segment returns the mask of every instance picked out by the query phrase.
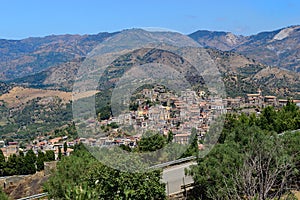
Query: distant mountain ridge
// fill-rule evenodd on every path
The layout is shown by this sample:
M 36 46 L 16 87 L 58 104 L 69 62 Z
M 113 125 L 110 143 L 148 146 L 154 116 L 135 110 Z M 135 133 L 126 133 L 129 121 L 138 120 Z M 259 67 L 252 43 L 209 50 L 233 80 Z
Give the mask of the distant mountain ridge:
M 254 60 L 244 56 L 236 52 L 228 52 L 207 48 L 207 52 L 216 64 L 223 78 L 227 91 L 227 95 L 231 97 L 242 96 L 248 93 L 253 93 L 260 87 L 266 95 L 276 95 L 282 97 L 300 96 L 299 90 L 300 74 L 274 67 L 269 67 Z M 48 89 L 53 89 L 67 91 L 72 91 L 73 81 L 76 75 L 76 73 L 84 59 L 76 59 L 70 62 L 64 63 L 33 75 L 14 80 L 14 83 L 34 87 Z M 155 49 L 142 49 L 126 54 L 124 62 L 123 57 L 113 62 L 108 71 L 106 71 L 102 85 L 107 88 L 111 88 L 128 67 L 137 62 L 146 63 L 149 59 L 153 62 L 162 62 L 168 65 L 173 65 L 174 61 L 180 58 L 168 52 Z M 179 66 L 183 67 L 186 66 L 182 64 Z
M 235 35 L 229 32 L 216 31 L 200 30 L 189 35 L 189 37 L 190 37 L 196 41 L 201 45 L 205 47 L 215 48 L 223 51 L 227 51 L 231 50 L 236 47 L 242 43 L 246 41 L 246 37 L 239 35 Z
M 247 36 L 235 35 L 231 33 L 227 32 L 205 31 L 197 31 L 189 35 L 189 36 L 195 40 L 200 44 L 205 47 L 213 48 L 218 49 L 224 51 L 234 51 L 240 53 L 256 60 L 262 63 L 267 65 L 274 66 L 286 69 L 293 71 L 300 72 L 300 26 L 291 26 L 284 28 L 272 31 L 264 32 L 259 33 L 255 35 Z
M 87 55 L 94 47 L 106 39 L 119 32 L 111 33 L 104 32 L 93 35 L 73 35 L 69 34 L 63 35 L 53 35 L 44 37 L 21 39 L 23 40 L 10 40 L 0 39 L 0 80 L 5 81 L 20 78 L 46 70 L 50 67 L 59 65 Z M 300 26 L 292 26 L 272 31 L 262 32 L 255 35 L 247 36 L 238 35 L 228 32 L 200 30 L 188 35 L 204 47 L 214 48 L 224 51 L 234 51 L 256 60 L 264 64 L 299 72 L 300 70 Z
M 209 49 L 207 50 L 211 57 L 217 65 L 220 72 L 221 72 L 228 96 L 233 97 L 239 96 L 243 96 L 247 93 L 255 93 L 258 88 L 261 88 L 265 96 L 266 95 L 275 95 L 282 98 L 293 97 L 300 98 L 300 91 L 299 87 L 300 79 L 300 73 L 296 73 L 286 70 L 281 69 L 276 67 L 272 67 L 268 66 L 256 61 L 236 52 L 224 51 L 213 49 Z
M 0 39 L 0 80 L 10 80 L 22 77 L 39 72 L 49 67 L 70 61 L 76 58 L 85 56 L 88 53 L 98 44 L 107 38 L 117 33 L 107 33 L 106 32 L 93 35 L 54 35 L 38 38 L 29 38 L 21 40 L 10 40 Z
M 85 57 L 81 57 L 72 60 L 65 63 L 59 64 L 55 66 L 46 69 L 38 73 L 19 78 L 12 80 L 12 82 L 16 84 L 23 85 L 35 88 L 41 88 L 68 91 L 72 91 L 73 81 L 74 83 L 75 76 L 82 62 L 84 61 Z
M 10 85 L 6 83 L 0 81 L 0 96 L 3 94 L 7 93 L 12 89 L 12 85 Z
M 43 65 L 36 69 L 33 73 L 29 71 L 19 71 L 27 68 L 18 68 L 20 75 L 15 77 L 9 77 L 11 79 L 5 83 L 0 82 L 0 96 L 4 97 L 0 102 L 0 121 L 3 125 L 0 129 L 1 134 L 5 134 L 5 137 L 12 136 L 17 138 L 21 137 L 25 138 L 40 132 L 46 132 L 62 126 L 72 120 L 72 102 L 69 102 L 73 85 L 74 79 L 82 63 L 88 61 L 85 56 L 93 45 L 98 45 L 103 40 L 111 36 L 106 34 L 105 37 L 92 37 L 84 36 L 88 41 L 82 39 L 81 36 L 76 36 L 71 40 L 76 42 L 78 37 L 82 45 L 75 45 L 71 42 L 65 41 L 73 37 L 67 36 L 59 42 L 55 41 L 52 44 L 49 39 L 47 44 L 41 44 L 33 50 L 34 55 L 41 55 L 41 52 L 57 52 L 62 53 L 67 52 L 71 53 L 74 50 L 85 49 L 85 51 L 77 51 L 64 62 L 53 62 L 47 66 Z M 235 51 L 222 51 L 215 48 L 210 48 L 206 47 L 205 50 L 216 65 L 222 77 L 228 97 L 245 96 L 246 93 L 252 93 L 256 92 L 258 88 L 262 89 L 264 95 L 275 95 L 281 98 L 293 97 L 299 100 L 300 96 L 300 73 L 297 73 L 275 67 L 271 67 Z M 132 66 L 139 65 L 146 65 L 149 63 L 155 63 L 159 66 L 171 66 L 185 77 L 193 87 L 206 90 L 205 83 L 197 73 L 193 73 L 193 65 L 178 54 L 158 48 L 149 47 L 126 52 L 110 63 L 99 79 L 99 87 L 91 93 L 86 94 L 82 98 L 89 97 L 97 92 L 96 97 L 97 101 L 95 106 L 98 113 L 111 113 L 108 106 L 111 102 L 110 96 L 113 89 L 126 72 L 129 72 Z M 291 31 L 287 31 L 280 34 L 280 31 L 272 35 L 268 34 L 259 35 L 261 41 L 265 40 L 269 41 L 275 38 L 277 41 L 285 41 L 285 36 L 291 33 Z M 167 38 L 171 37 L 172 40 L 179 40 L 175 34 L 167 33 L 168 37 L 160 35 L 155 36 L 159 38 Z M 22 58 L 26 58 L 26 53 L 24 49 L 20 47 L 18 55 Z M 10 54 L 16 56 L 10 61 L 18 61 L 19 57 L 11 52 L 5 52 L 5 56 Z M 142 37 L 141 30 L 132 30 L 135 31 L 134 37 Z M 99 69 L 98 65 L 94 63 L 91 72 L 96 73 Z M 68 99 L 64 100 L 58 97 L 57 92 L 61 95 L 68 94 Z M 232 40 L 229 40 L 227 35 L 228 41 L 240 41 L 244 38 L 237 39 L 233 36 L 230 36 Z M 129 75 L 139 75 L 137 71 L 132 70 Z M 236 42 L 230 42 L 237 48 L 242 47 Z M 193 48 L 184 47 L 186 52 L 191 52 Z M 17 47 L 11 47 L 6 49 L 17 51 Z M 226 34 L 219 33 L 219 36 L 226 38 Z M 49 60 L 52 54 L 49 54 L 44 57 Z M 90 85 L 89 79 L 88 78 L 84 84 Z M 36 56 L 39 63 L 41 61 L 40 56 Z M 229 47 L 229 42 L 225 43 L 227 48 Z M 68 92 L 54 91 L 52 90 L 62 90 Z M 144 33 L 145 38 L 148 33 Z M 20 63 L 15 63 L 17 67 Z M 7 93 L 2 96 L 1 93 Z M 15 105 L 9 102 L 17 103 Z M 32 89 L 34 87 L 39 89 Z
M 189 35 L 192 38 L 206 48 L 212 58 L 217 64 L 229 89 L 230 96 L 241 95 L 263 85 L 268 93 L 282 96 L 299 95 L 299 73 L 294 74 L 283 69 L 299 71 L 300 67 L 299 51 L 300 49 L 300 26 L 293 26 L 269 32 L 264 32 L 251 36 L 237 36 L 231 33 L 225 32 L 199 31 Z M 0 44 L 5 44 L 0 47 L 0 74 L 0 79 L 10 82 L 31 87 L 53 89 L 57 89 L 67 91 L 71 91 L 74 77 L 84 58 L 93 48 L 116 33 L 100 33 L 96 35 L 72 35 L 50 36 L 42 38 L 30 38 L 18 41 L 10 40 L 0 40 Z M 158 38 L 160 34 L 168 34 L 171 39 L 176 40 L 176 34 L 156 32 Z M 140 36 L 142 29 L 132 29 L 136 32 L 136 36 Z

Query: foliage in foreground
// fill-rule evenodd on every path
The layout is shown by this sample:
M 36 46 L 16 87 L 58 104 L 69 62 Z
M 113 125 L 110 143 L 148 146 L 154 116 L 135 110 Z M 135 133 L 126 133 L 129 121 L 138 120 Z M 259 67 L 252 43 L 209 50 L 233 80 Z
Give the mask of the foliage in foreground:
M 55 160 L 55 155 L 53 151 L 49 150 L 48 150 L 44 153 L 40 151 L 39 150 L 38 155 L 37 157 L 33 151 L 34 150 L 29 150 L 26 154 L 26 155 L 21 151 L 20 150 L 19 155 L 14 154 L 9 156 L 7 160 L 5 160 L 5 158 L 1 149 L 0 150 L 0 176 L 24 175 L 33 174 L 44 169 L 44 162 L 53 161 Z
M 6 195 L 7 194 L 2 191 L 2 188 L 0 188 L 0 199 L 3 200 L 9 200 L 9 197 Z
M 222 136 L 218 143 L 208 156 L 198 160 L 198 165 L 192 168 L 190 172 L 193 175 L 196 185 L 194 192 L 193 198 L 198 199 L 278 199 L 289 196 L 294 189 L 299 189 L 300 183 L 299 173 L 300 167 L 300 158 L 299 154 L 300 148 L 300 132 L 284 132 L 285 131 L 300 128 L 300 113 L 295 104 L 289 102 L 284 108 L 278 111 L 271 107 L 265 108 L 259 116 L 254 115 L 246 116 L 245 114 L 237 115 L 228 114 Z
M 45 190 L 49 192 L 50 198 L 59 199 L 165 199 L 165 185 L 160 182 L 161 175 L 161 171 L 153 171 L 142 173 L 132 173 L 119 171 L 111 168 L 99 162 L 95 159 L 80 145 L 71 156 L 62 158 L 58 165 L 55 173 L 48 181 L 45 186 Z
M 198 165 L 192 168 L 190 172 L 193 176 L 196 184 L 192 198 L 199 199 L 277 199 L 284 197 L 291 196 L 291 191 L 300 187 L 299 171 L 300 167 L 300 132 L 291 133 L 286 131 L 300 128 L 300 111 L 293 103 L 289 102 L 286 107 L 278 111 L 271 107 L 265 108 L 259 116 L 254 115 L 228 115 L 223 131 L 218 143 L 208 156 L 198 159 Z M 160 183 L 161 172 L 157 171 L 142 173 L 127 173 L 110 168 L 98 162 L 85 150 L 79 146 L 70 157 L 64 157 L 58 165 L 56 173 L 50 178 L 45 187 L 51 198 L 58 199 L 165 199 L 165 189 L 164 184 Z M 137 150 L 142 151 L 154 151 L 148 141 L 154 142 L 156 147 L 164 146 L 171 138 L 164 138 L 159 135 L 155 135 L 148 140 L 141 141 Z M 115 162 L 122 158 L 115 158 Z M 128 165 L 130 160 L 126 160 Z

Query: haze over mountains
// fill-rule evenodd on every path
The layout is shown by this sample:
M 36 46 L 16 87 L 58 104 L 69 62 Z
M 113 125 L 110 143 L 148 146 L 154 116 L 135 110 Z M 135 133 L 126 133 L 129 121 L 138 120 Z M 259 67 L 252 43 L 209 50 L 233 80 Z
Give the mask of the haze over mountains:
M 292 71 L 300 72 L 300 26 L 293 26 L 269 32 L 263 32 L 256 35 L 248 36 L 239 36 L 226 32 L 204 31 L 203 30 L 197 31 L 188 36 L 193 39 L 206 48 L 208 52 L 217 64 L 227 87 L 227 92 L 229 96 L 233 96 L 242 95 L 248 92 L 254 92 L 258 87 L 262 87 L 266 93 L 279 95 L 283 97 L 299 95 L 299 91 L 298 86 L 300 78 L 298 73 L 293 73 Z M 89 52 L 100 43 L 106 39 L 117 33 L 100 33 L 96 35 L 54 35 L 41 38 L 30 38 L 22 40 L 0 40 L 0 81 L 4 81 L 33 87 L 49 89 L 57 89 L 67 91 L 71 91 L 74 77 L 80 65 Z M 138 35 L 140 30 L 136 29 Z
M 96 35 L 70 35 L 48 36 L 44 38 L 30 38 L 22 40 L 0 40 L 0 98 L 0 111 L 1 115 L 0 122 L 0 131 L 8 137 L 25 138 L 36 133 L 37 127 L 40 132 L 47 132 L 68 123 L 72 120 L 71 98 L 74 80 L 81 65 L 85 60 L 89 52 L 102 42 L 117 33 L 100 33 Z M 227 96 L 232 97 L 243 96 L 247 93 L 255 93 L 258 88 L 262 89 L 264 95 L 275 95 L 281 98 L 300 98 L 300 73 L 295 73 L 300 67 L 298 58 L 299 44 L 299 28 L 295 26 L 279 30 L 246 37 L 234 35 L 230 33 L 220 32 L 197 31 L 189 36 L 201 44 L 218 68 L 225 83 Z M 105 73 L 102 86 L 112 89 L 125 72 L 132 66 L 136 64 L 158 63 L 170 66 L 177 67 L 177 71 L 187 70 L 191 64 L 185 62 L 181 56 L 169 52 L 165 50 L 152 48 L 142 48 L 137 51 L 128 52 L 112 62 Z M 164 33 L 156 32 L 156 36 L 174 41 L 178 40 L 178 33 Z M 104 105 L 109 95 L 99 88 L 97 96 L 101 100 L 99 104 Z M 135 37 L 146 37 L 150 33 L 140 29 L 133 29 Z M 194 83 L 192 72 L 185 76 Z M 270 65 L 271 61 L 281 65 Z
M 0 39 L 0 80 L 10 80 L 22 77 L 42 71 L 50 67 L 70 61 L 76 58 L 85 56 L 98 44 L 116 33 L 101 33 L 94 35 L 53 35 L 41 38 L 29 38 L 21 40 L 10 40 Z M 263 32 L 250 36 L 245 36 L 235 35 L 228 32 L 206 31 L 200 30 L 188 35 L 198 42 L 204 47 L 215 48 L 224 51 L 235 51 L 264 64 L 300 72 L 300 26 L 292 26 L 269 32 Z
M 291 27 L 284 28 L 277 30 L 266 32 L 262 32 L 255 35 L 247 36 L 235 35 L 231 33 L 227 32 L 205 31 L 197 31 L 189 35 L 190 37 L 199 42 L 202 46 L 206 47 L 215 48 L 224 51 L 235 51 L 254 59 L 264 64 L 268 65 L 275 66 L 293 71 L 300 72 L 300 26 L 289 26 Z
M 94 35 L 53 35 L 40 38 L 29 38 L 21 40 L 6 40 L 4 39 L 0 40 L 0 80 L 10 80 L 39 72 L 53 66 L 70 61 L 76 58 L 84 56 L 94 48 L 98 44 L 110 36 L 114 35 L 114 33 L 101 33 Z

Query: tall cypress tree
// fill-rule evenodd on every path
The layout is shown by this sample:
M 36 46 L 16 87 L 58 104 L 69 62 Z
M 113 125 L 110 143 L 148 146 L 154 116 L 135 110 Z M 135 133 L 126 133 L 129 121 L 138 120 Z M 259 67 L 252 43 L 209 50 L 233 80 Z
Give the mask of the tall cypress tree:
M 6 165 L 5 164 L 4 175 L 7 176 L 16 175 L 18 171 L 17 168 L 17 157 L 14 153 L 12 156 L 11 154 L 8 158 Z
M 5 164 L 6 164 L 4 155 L 1 149 L 0 150 L 0 176 L 2 176 L 4 172 Z
M 45 170 L 44 169 L 45 154 L 41 151 L 39 149 L 38 154 L 38 155 L 36 163 L 37 167 L 37 171 Z
M 25 175 L 27 174 L 26 170 L 26 166 L 24 165 L 25 161 L 25 158 L 24 153 L 25 152 L 21 151 L 20 150 L 19 155 L 17 158 L 17 171 L 19 172 L 16 172 L 20 175 Z
M 61 160 L 62 156 L 61 147 L 59 147 L 58 152 L 58 159 Z
M 68 154 L 67 153 L 67 143 L 65 141 L 63 147 L 64 151 L 64 155 Z
M 51 161 L 55 161 L 55 155 L 54 151 L 48 150 L 47 150 L 45 154 L 45 160 L 46 162 Z
M 24 161 L 25 161 L 24 163 L 26 174 L 34 174 L 36 171 L 36 156 L 33 151 L 34 150 L 30 150 L 26 153 L 25 157 Z
M 170 129 L 168 133 L 167 143 L 171 143 L 173 141 L 174 137 L 173 133 Z

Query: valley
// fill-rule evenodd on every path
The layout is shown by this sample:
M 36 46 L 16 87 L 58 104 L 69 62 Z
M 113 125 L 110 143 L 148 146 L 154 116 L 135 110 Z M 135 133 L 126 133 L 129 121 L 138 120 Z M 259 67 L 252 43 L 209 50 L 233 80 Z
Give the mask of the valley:
M 206 150 L 211 144 L 206 144 L 205 138 L 210 138 L 210 133 L 219 129 L 213 122 L 221 116 L 226 114 L 225 128 L 216 142 L 223 144 L 230 128 L 227 123 L 253 123 L 264 130 L 281 132 L 298 127 L 297 109 L 292 106 L 300 107 L 300 82 L 299 65 L 297 57 L 298 45 L 291 45 L 291 41 L 298 39 L 299 26 L 293 26 L 270 32 L 265 32 L 250 36 L 237 36 L 231 33 L 207 31 L 198 31 L 188 36 L 202 45 L 199 49 L 207 54 L 216 67 L 225 86 L 226 96 L 222 98 L 212 95 L 208 89 L 205 80 L 197 71 L 190 61 L 171 51 L 147 47 L 124 52 L 107 66 L 94 89 L 76 93 L 72 92 L 80 67 L 90 62 L 89 53 L 102 42 L 118 33 L 101 33 L 94 35 L 69 35 L 47 36 L 43 38 L 30 38 L 18 41 L 0 40 L 0 111 L 0 133 L 2 150 L 10 163 L 14 153 L 27 152 L 34 148 L 34 154 L 42 156 L 42 152 L 53 151 L 55 160 L 74 159 L 71 152 L 84 153 L 77 149 L 82 144 L 95 148 L 104 147 L 131 152 L 144 153 L 165 147 L 170 143 L 175 146 L 159 155 L 159 161 L 152 164 L 196 155 Z M 173 91 L 158 84 L 152 84 L 151 78 L 139 81 L 145 84 L 131 93 L 130 101 L 123 104 L 129 108 L 128 112 L 123 111 L 120 106 L 118 113 L 114 112 L 112 96 L 122 78 L 130 72 L 131 77 L 140 77 L 142 72 L 132 70 L 136 66 L 147 66 L 143 72 L 151 74 L 151 63 L 160 66 L 159 70 L 164 71 L 164 66 L 172 66 L 191 86 L 191 90 Z M 82 113 L 89 112 L 89 100 L 95 98 L 96 118 L 86 115 L 82 121 L 73 118 L 74 103 L 81 103 Z M 271 122 L 273 127 L 264 127 L 264 116 L 269 116 L 267 111 L 278 118 Z M 139 29 L 133 29 L 133 34 L 143 37 L 149 33 Z M 93 62 L 92 72 L 96 74 L 100 69 L 97 62 Z M 172 37 L 172 33 L 156 33 L 157 37 L 162 39 L 167 35 Z M 177 52 L 197 51 L 188 47 L 181 47 Z M 5 173 L 12 175 L 25 173 L 21 171 L 14 172 L 6 169 Z M 105 160 L 106 165 L 120 163 L 113 160 Z M 284 120 L 291 120 L 284 127 L 279 124 Z M 183 154 L 181 145 L 190 145 Z M 62 158 L 61 148 L 65 148 L 64 156 L 72 158 Z M 111 149 L 108 155 L 117 157 Z M 284 116 L 291 112 L 295 118 Z M 87 136 L 78 131 L 83 128 Z M 87 85 L 93 83 L 83 79 Z M 121 89 L 118 97 L 125 93 Z M 94 134 L 94 129 L 102 134 Z M 21 155 L 15 159 L 22 159 Z M 177 75 L 172 73 L 176 80 Z M 95 162 L 89 158 L 89 162 Z

